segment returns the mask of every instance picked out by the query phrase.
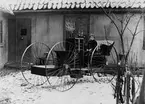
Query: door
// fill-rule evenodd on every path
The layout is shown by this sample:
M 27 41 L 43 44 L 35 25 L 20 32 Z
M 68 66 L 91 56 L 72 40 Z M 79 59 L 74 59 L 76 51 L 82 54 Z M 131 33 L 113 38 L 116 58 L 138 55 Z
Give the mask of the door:
M 18 29 L 16 29 L 17 33 L 17 42 L 16 40 L 17 46 L 16 44 L 17 48 L 16 46 L 17 50 L 17 56 L 16 60 L 19 61 L 20 60 L 23 53 L 27 46 L 29 46 L 31 43 L 31 20 L 29 19 L 17 19 L 16 24 L 17 24 L 16 28 Z
M 27 46 L 31 44 L 31 19 L 26 18 L 22 18 L 20 19 L 9 19 L 8 22 L 8 48 L 9 52 L 8 50 L 8 61 L 11 62 L 11 61 L 14 62 L 18 61 L 19 62 L 24 51 Z

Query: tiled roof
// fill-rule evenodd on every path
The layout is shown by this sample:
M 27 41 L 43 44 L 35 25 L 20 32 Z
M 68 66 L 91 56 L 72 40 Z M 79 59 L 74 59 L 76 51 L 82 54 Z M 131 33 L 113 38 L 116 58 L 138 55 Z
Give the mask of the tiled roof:
M 95 8 L 104 7 L 109 8 L 107 7 L 116 8 L 144 8 L 145 6 L 145 0 L 13 0 L 16 2 L 10 3 L 10 6 L 13 11 L 14 10 L 32 10 L 49 9 L 59 9 L 64 8 L 68 9 L 81 8 Z
M 13 12 L 10 8 L 9 5 L 7 5 L 6 1 L 2 0 L 0 2 L 0 11 L 7 13 L 13 14 Z

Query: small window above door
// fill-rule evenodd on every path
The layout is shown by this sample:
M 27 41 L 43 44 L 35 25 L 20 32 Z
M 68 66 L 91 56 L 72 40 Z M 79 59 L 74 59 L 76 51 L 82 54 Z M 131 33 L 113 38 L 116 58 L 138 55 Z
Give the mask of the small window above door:
M 26 28 L 22 28 L 21 30 L 21 34 L 20 32 L 21 36 L 26 36 L 27 34 L 27 29 Z

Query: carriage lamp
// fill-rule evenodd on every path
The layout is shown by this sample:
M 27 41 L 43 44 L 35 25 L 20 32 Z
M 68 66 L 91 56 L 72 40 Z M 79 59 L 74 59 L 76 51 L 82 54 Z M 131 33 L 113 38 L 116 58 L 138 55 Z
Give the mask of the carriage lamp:
M 120 62 L 119 60 L 118 65 L 121 65 L 121 61 Z

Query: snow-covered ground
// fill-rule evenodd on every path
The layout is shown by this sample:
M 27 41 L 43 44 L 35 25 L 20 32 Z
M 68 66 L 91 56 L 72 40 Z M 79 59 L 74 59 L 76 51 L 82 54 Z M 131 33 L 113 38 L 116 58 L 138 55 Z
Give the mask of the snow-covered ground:
M 38 87 L 34 87 L 26 83 L 26 82 L 22 76 L 23 75 L 19 72 L 20 73 L 13 73 L 6 76 L 0 78 L 0 104 L 109 104 L 115 104 L 115 100 L 113 94 L 113 90 L 111 86 L 111 84 L 103 83 L 105 82 L 100 83 L 94 82 L 92 76 L 86 76 L 79 80 L 82 80 L 73 87 L 73 88 L 65 92 L 60 92 L 50 88 L 49 84 L 47 82 L 45 85 Z

